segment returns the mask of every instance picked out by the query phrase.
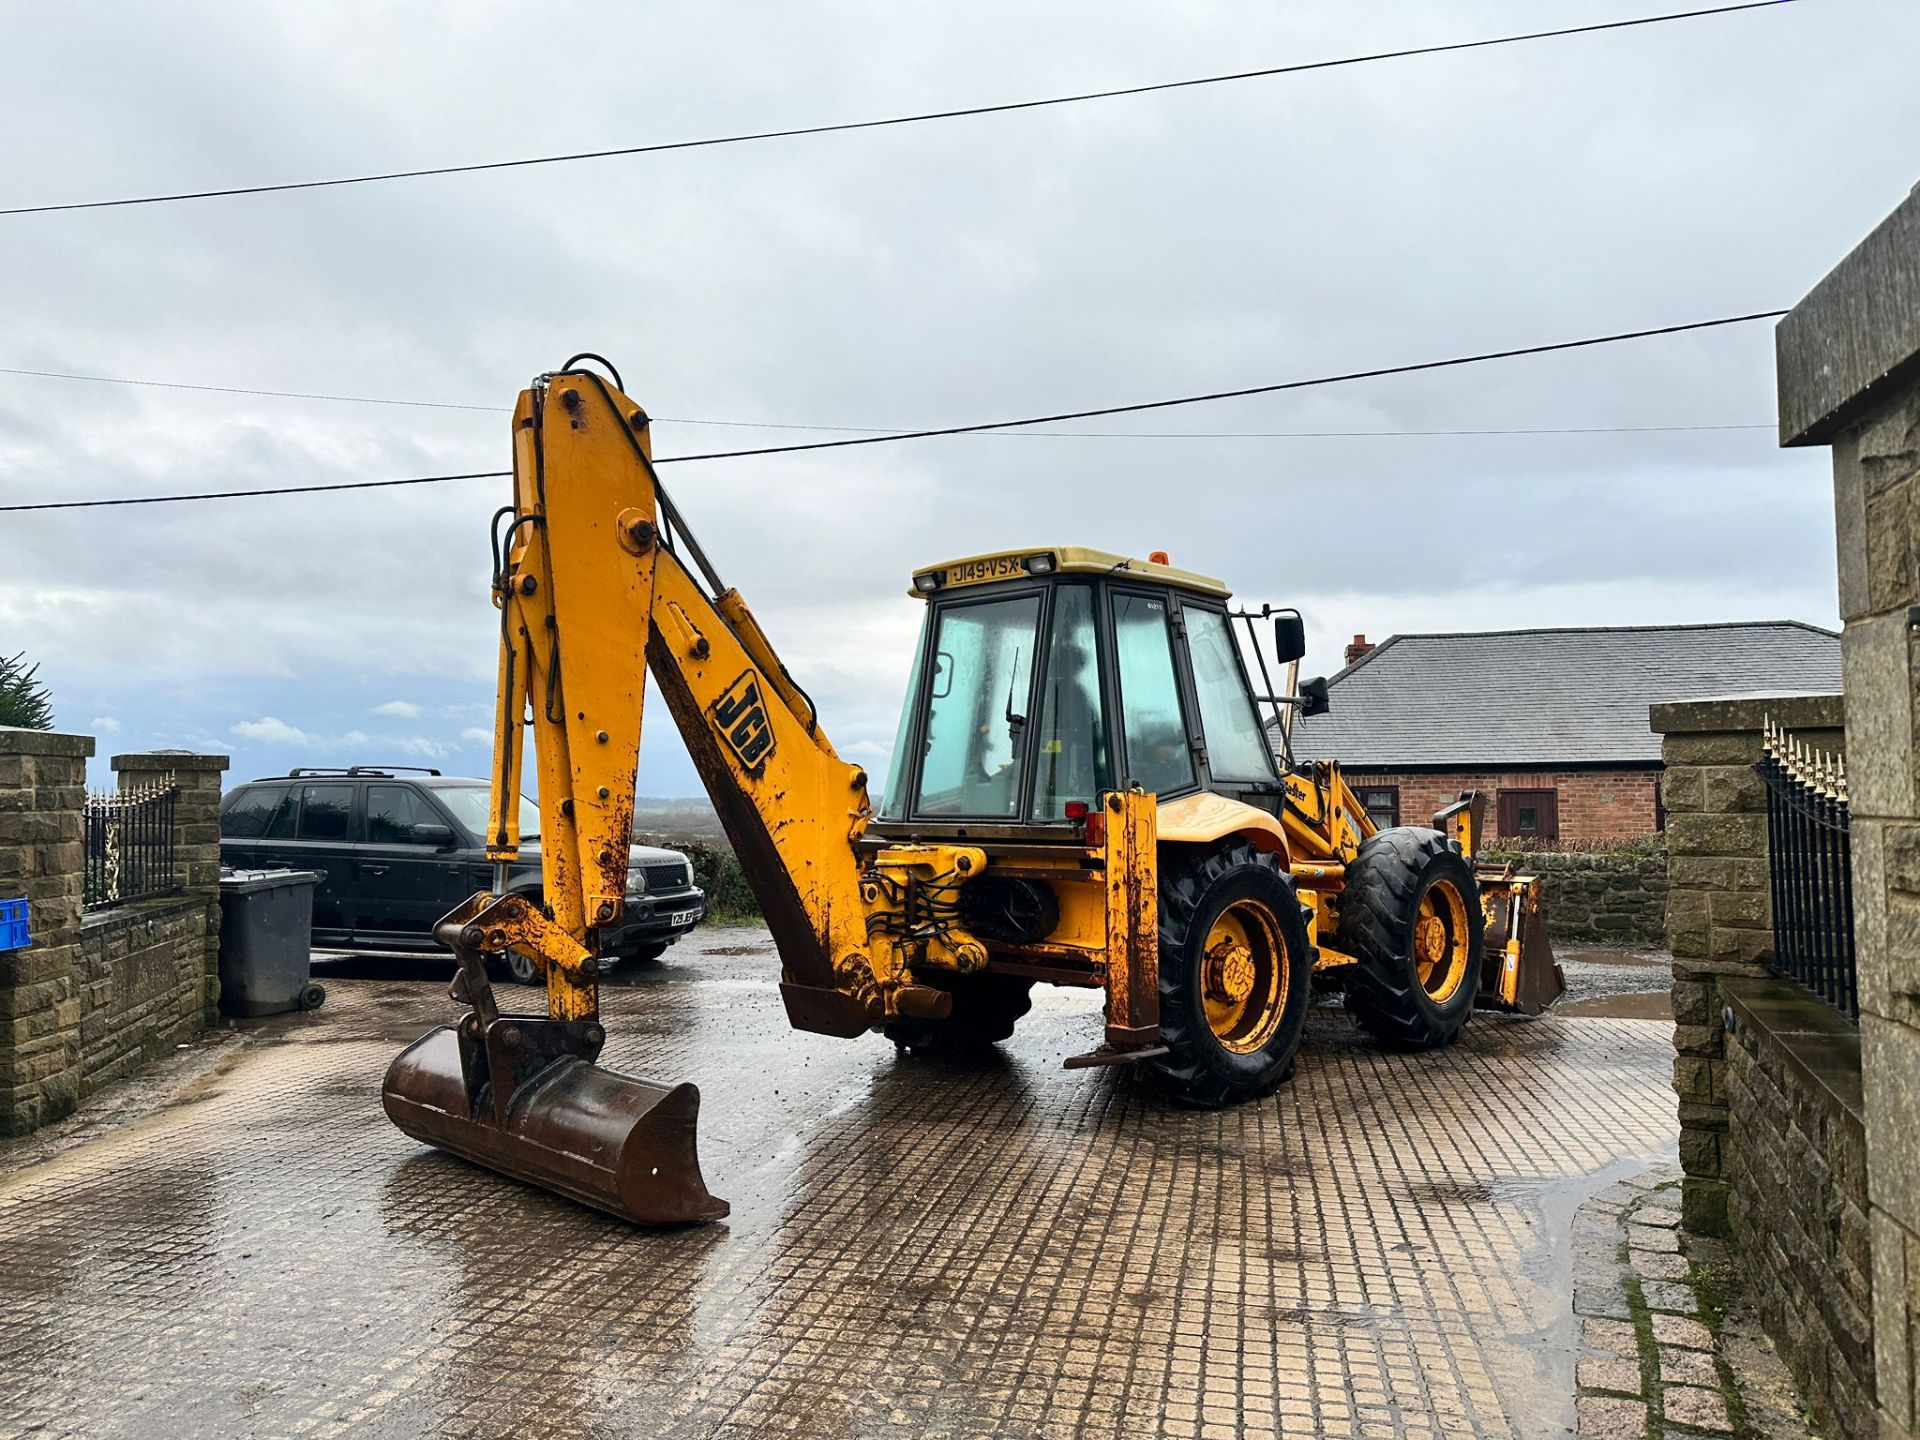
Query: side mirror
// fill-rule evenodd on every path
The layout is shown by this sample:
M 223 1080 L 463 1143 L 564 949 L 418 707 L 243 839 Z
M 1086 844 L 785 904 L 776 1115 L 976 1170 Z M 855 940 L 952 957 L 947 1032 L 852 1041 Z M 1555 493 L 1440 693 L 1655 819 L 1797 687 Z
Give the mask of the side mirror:
M 1303 682 L 1298 688 L 1298 694 L 1302 702 L 1299 713 L 1308 717 L 1330 712 L 1330 701 L 1327 680 L 1323 677 L 1316 677 Z
M 419 823 L 412 827 L 410 837 L 412 843 L 443 847 L 451 844 L 454 837 L 451 828 L 447 825 L 435 823 Z
M 1286 664 L 1299 660 L 1307 652 L 1303 618 L 1298 613 L 1284 613 L 1275 618 L 1275 638 L 1277 657 L 1281 664 Z

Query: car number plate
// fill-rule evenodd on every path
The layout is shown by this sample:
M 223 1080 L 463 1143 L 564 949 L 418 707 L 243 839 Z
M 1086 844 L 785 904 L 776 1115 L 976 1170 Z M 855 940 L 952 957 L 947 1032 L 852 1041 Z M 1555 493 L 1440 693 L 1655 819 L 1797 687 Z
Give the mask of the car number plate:
M 669 916 L 669 924 L 676 926 L 691 924 L 697 919 L 698 910 L 688 909 L 672 912 Z

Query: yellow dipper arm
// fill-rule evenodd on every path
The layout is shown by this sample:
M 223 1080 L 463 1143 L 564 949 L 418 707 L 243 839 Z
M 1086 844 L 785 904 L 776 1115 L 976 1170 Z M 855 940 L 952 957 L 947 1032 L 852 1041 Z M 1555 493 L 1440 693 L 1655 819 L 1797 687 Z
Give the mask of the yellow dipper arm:
M 552 923 L 525 906 L 522 922 L 503 927 L 513 947 L 545 961 L 552 1019 L 589 1019 L 597 1013 L 594 928 L 618 922 L 625 904 L 646 668 L 650 668 L 765 914 L 781 955 L 788 1016 L 797 1027 L 852 1036 L 882 1018 L 906 976 L 890 946 L 869 946 L 856 840 L 871 814 L 864 771 L 839 759 L 737 592 L 721 586 L 656 480 L 645 412 L 593 372 L 568 370 L 522 393 L 514 415 L 515 504 L 498 518 L 506 542 L 494 586 L 502 620 L 489 859 L 501 866 L 518 856 L 517 814 L 524 726 L 533 730 L 540 802 L 544 893 Z

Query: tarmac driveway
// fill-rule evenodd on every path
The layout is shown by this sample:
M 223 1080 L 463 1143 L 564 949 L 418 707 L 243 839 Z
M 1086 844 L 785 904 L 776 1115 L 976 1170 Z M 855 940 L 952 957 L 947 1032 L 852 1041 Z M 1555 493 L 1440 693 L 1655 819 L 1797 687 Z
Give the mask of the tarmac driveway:
M 1060 1071 L 1059 1060 L 1098 1039 L 1097 996 L 1046 989 L 999 1062 L 965 1070 L 900 1059 L 878 1036 L 848 1043 L 787 1031 L 764 932 L 707 928 L 634 984 L 606 990 L 610 1064 L 701 1085 L 703 1170 L 733 1216 L 698 1231 L 643 1232 L 419 1147 L 386 1124 L 377 1097 L 385 1064 L 404 1042 L 452 1012 L 441 980 L 332 977 L 322 1011 L 262 1023 L 166 1105 L 59 1150 L 19 1154 L 0 1182 L 0 1436 L 555 1436 L 1549 1436 L 1569 1433 L 1574 1382 L 1568 1244 L 1572 1209 L 1606 1182 L 1672 1155 L 1671 1026 L 1646 1019 L 1475 1019 L 1458 1047 L 1411 1058 L 1379 1051 L 1334 1011 L 1316 1014 L 1296 1079 L 1269 1102 L 1213 1114 L 1169 1109 L 1125 1073 Z

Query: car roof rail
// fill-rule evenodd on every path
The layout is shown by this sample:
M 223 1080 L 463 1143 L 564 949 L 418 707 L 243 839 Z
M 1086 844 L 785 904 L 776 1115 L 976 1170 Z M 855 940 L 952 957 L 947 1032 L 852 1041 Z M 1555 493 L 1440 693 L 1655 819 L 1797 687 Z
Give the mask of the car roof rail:
M 290 770 L 287 778 L 299 778 L 313 776 L 392 778 L 399 772 L 418 773 L 440 778 L 442 772 L 436 768 L 394 765 L 378 766 L 322 767 L 300 767 Z

